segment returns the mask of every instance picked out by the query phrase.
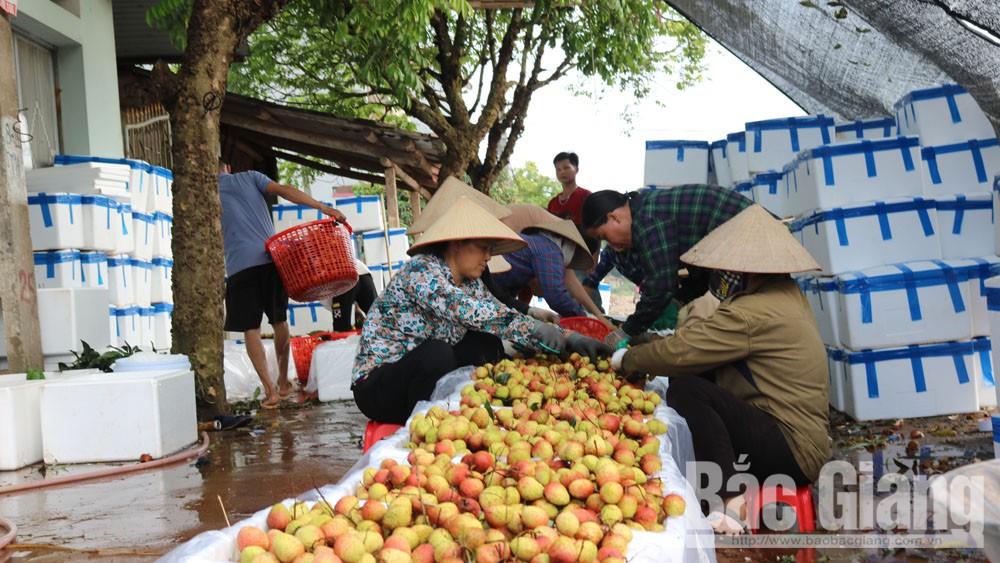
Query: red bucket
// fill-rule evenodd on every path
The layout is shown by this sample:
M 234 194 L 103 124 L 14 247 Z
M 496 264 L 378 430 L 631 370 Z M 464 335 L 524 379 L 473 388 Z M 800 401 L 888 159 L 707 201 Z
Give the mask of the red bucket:
M 343 294 L 355 286 L 358 280 L 358 273 L 353 259 L 351 235 L 349 225 L 339 225 L 333 218 L 306 223 L 275 234 L 265 244 L 265 248 L 272 258 L 291 299 L 301 302 L 315 301 Z

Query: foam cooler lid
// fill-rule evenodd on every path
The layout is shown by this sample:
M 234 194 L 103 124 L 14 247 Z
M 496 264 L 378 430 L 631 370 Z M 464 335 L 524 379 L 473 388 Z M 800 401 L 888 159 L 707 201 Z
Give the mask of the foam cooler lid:
M 139 352 L 131 356 L 119 359 L 113 364 L 112 368 L 114 372 L 166 371 L 178 370 L 191 370 L 190 362 L 187 356 L 180 354 L 159 354 L 152 352 Z

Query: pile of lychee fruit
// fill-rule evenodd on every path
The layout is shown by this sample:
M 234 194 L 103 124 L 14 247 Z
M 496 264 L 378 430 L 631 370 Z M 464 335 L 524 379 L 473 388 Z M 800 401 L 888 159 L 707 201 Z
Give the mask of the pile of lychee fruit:
M 566 363 L 541 357 L 505 361 L 476 368 L 472 382 L 461 390 L 460 407 L 450 411 L 439 405 L 410 418 L 407 463 L 388 460 L 365 470 L 354 495 L 312 504 L 274 505 L 267 518 L 268 532 L 249 525 L 241 529 L 237 539 L 241 563 L 418 562 L 475 562 L 526 561 L 534 563 L 625 562 L 632 530 L 663 531 L 665 518 L 683 515 L 686 501 L 677 493 L 666 494 L 660 479 L 660 437 L 667 431 L 666 423 L 650 417 L 660 400 L 658 395 L 621 382 L 603 359 L 595 364 L 575 354 Z

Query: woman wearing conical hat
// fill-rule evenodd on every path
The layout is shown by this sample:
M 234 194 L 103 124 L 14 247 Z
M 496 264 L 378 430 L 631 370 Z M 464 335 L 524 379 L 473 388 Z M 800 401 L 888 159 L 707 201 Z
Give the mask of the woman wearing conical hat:
M 408 250 L 414 258 L 403 266 L 371 308 L 363 326 L 359 352 L 354 364 L 352 389 L 358 407 L 369 418 L 382 422 L 404 423 L 417 401 L 429 399 L 439 378 L 461 366 L 494 363 L 504 357 L 502 339 L 528 350 L 550 349 L 562 353 L 567 338 L 559 327 L 532 318 L 507 307 L 492 297 L 480 278 L 491 256 L 508 253 L 526 245 L 518 235 L 469 198 L 461 197 L 429 226 Z
M 817 263 L 780 222 L 758 205 L 751 206 L 711 232 L 681 257 L 685 263 L 709 270 L 710 290 L 722 303 L 709 317 L 679 328 L 672 336 L 643 345 L 617 351 L 611 363 L 629 378 L 638 374 L 671 377 L 666 401 L 686 419 L 691 430 L 697 461 L 721 469 L 724 485 L 738 472 L 748 472 L 761 484 L 770 475 L 784 475 L 797 484 L 813 483 L 830 454 L 828 419 L 828 375 L 825 349 L 820 339 L 811 308 L 789 273 L 819 270 Z M 733 508 L 744 504 L 741 490 L 723 490 L 718 495 L 731 500 L 732 515 L 716 514 L 709 521 L 721 531 L 737 532 L 741 527 L 736 519 L 746 517 Z
M 529 287 L 545 300 L 547 306 L 560 316 L 567 317 L 582 316 L 589 312 L 606 324 L 611 326 L 576 277 L 574 270 L 589 270 L 593 268 L 593 254 L 573 221 L 561 219 L 536 205 L 513 204 L 508 207 L 512 213 L 501 221 L 519 234 L 528 246 L 504 257 L 511 269 L 494 275 L 497 285 L 513 295 L 517 295 Z

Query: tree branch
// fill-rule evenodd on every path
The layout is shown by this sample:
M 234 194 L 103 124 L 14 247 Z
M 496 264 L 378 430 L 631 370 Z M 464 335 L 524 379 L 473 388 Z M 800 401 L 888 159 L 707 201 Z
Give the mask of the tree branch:
M 514 44 L 521 30 L 522 16 L 522 11 L 518 9 L 513 11 L 511 19 L 500 46 L 497 63 L 494 67 L 488 96 L 482 112 L 476 125 L 476 136 L 481 138 L 484 133 L 493 125 L 503 104 L 508 86 L 506 78 L 507 69 L 513 56 Z
M 440 77 L 439 81 L 447 104 L 450 110 L 450 121 L 456 126 L 468 125 L 469 121 L 468 111 L 461 93 L 461 74 L 459 46 L 453 42 L 449 32 L 446 16 L 436 9 L 431 18 L 431 24 L 435 33 L 435 41 L 437 45 L 437 59 L 440 70 Z M 462 25 L 460 17 L 455 34 Z

